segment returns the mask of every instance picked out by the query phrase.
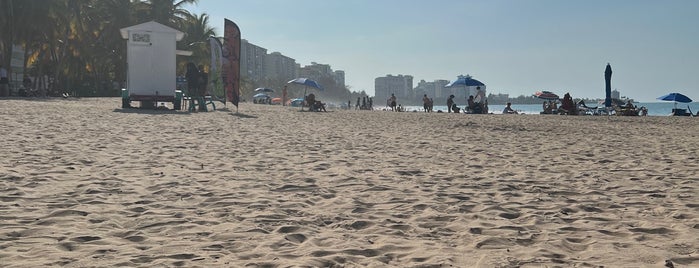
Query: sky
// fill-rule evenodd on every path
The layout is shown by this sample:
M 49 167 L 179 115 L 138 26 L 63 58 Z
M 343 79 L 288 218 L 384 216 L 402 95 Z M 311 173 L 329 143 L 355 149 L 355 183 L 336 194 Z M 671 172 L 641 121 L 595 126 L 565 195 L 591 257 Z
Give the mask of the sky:
M 419 81 L 455 80 L 458 75 L 469 75 L 486 84 L 488 93 L 503 93 L 511 96 L 530 95 L 537 91 L 546 90 L 562 95 L 568 92 L 575 98 L 605 98 L 604 70 L 608 62 L 613 70 L 611 86 L 625 96 L 641 102 L 654 102 L 659 96 L 672 92 L 680 92 L 699 101 L 699 0 L 648 1 L 644 0 L 494 0 L 487 1 L 451 0 L 200 0 L 197 4 L 184 7 L 192 13 L 209 15 L 210 24 L 222 35 L 224 17 L 233 21 L 240 27 L 243 38 L 254 44 L 295 59 L 302 66 L 315 62 L 330 65 L 332 69 L 345 71 L 346 83 L 352 91 L 364 91 L 374 95 L 374 78 L 389 75 L 412 75 L 415 87 Z

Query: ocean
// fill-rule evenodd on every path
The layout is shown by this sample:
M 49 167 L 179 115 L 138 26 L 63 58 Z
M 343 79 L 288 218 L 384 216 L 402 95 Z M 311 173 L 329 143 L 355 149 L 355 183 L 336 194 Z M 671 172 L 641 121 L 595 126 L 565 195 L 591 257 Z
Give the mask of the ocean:
M 640 103 L 633 103 L 638 107 L 646 107 L 648 110 L 648 116 L 669 116 L 674 106 L 674 102 L 642 102 Z M 543 110 L 541 104 L 513 104 L 512 108 L 520 113 L 527 114 L 538 114 Z M 678 103 L 676 108 L 685 109 L 689 109 L 696 115 L 699 110 L 699 103 L 694 102 L 692 103 Z M 489 112 L 496 114 L 501 114 L 503 109 L 505 108 L 505 105 L 489 105 Z M 406 106 L 406 111 L 423 111 L 422 106 Z M 434 111 L 441 110 L 446 112 L 446 105 L 441 106 L 434 106 Z M 377 109 L 383 109 L 386 107 L 377 107 Z M 463 108 L 461 104 L 460 108 Z

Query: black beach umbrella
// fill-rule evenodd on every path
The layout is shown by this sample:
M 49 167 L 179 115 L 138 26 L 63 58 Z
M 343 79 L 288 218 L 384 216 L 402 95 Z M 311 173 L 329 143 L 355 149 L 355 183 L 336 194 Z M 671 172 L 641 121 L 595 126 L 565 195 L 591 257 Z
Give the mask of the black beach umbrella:
M 611 80 L 612 72 L 610 64 L 608 63 L 605 70 L 605 86 L 606 84 L 605 91 L 605 107 L 610 107 L 612 106 L 611 93 Z

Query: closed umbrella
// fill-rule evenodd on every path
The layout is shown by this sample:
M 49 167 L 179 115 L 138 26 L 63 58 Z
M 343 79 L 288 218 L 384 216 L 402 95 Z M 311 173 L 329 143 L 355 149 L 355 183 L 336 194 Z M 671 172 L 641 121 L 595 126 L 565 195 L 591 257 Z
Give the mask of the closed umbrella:
M 605 69 L 605 107 L 611 107 L 612 105 L 611 88 L 611 84 L 612 70 L 610 64 L 608 63 Z

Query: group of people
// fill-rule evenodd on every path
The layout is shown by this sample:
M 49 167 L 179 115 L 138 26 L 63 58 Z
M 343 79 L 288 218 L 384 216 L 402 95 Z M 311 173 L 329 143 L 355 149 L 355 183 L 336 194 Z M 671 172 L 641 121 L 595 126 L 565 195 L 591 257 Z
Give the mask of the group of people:
M 463 109 L 457 106 L 454 100 L 455 96 L 451 94 L 447 99 L 447 113 L 459 113 L 463 111 L 464 113 L 479 114 L 488 114 L 488 102 L 485 96 L 484 90 L 483 92 L 480 87 L 476 87 L 476 96 L 470 95 L 467 100 L 467 106 Z
M 566 93 L 561 101 L 561 107 L 558 107 L 558 102 L 550 100 L 543 103 L 541 107 L 545 110 L 540 114 L 557 114 L 578 115 L 578 108 L 570 95 L 570 93 Z
M 574 115 L 578 115 L 579 111 L 578 107 L 569 93 L 566 93 L 561 101 L 561 104 L 559 108 L 557 101 L 550 100 L 548 101 L 544 101 L 542 105 L 543 110 L 540 114 L 551 114 Z M 583 104 L 584 106 L 584 101 Z
M 373 98 L 372 98 L 365 96 L 363 98 L 357 97 L 357 100 L 355 104 L 355 110 L 373 110 Z M 352 101 L 348 101 L 348 108 L 352 108 L 351 102 Z

